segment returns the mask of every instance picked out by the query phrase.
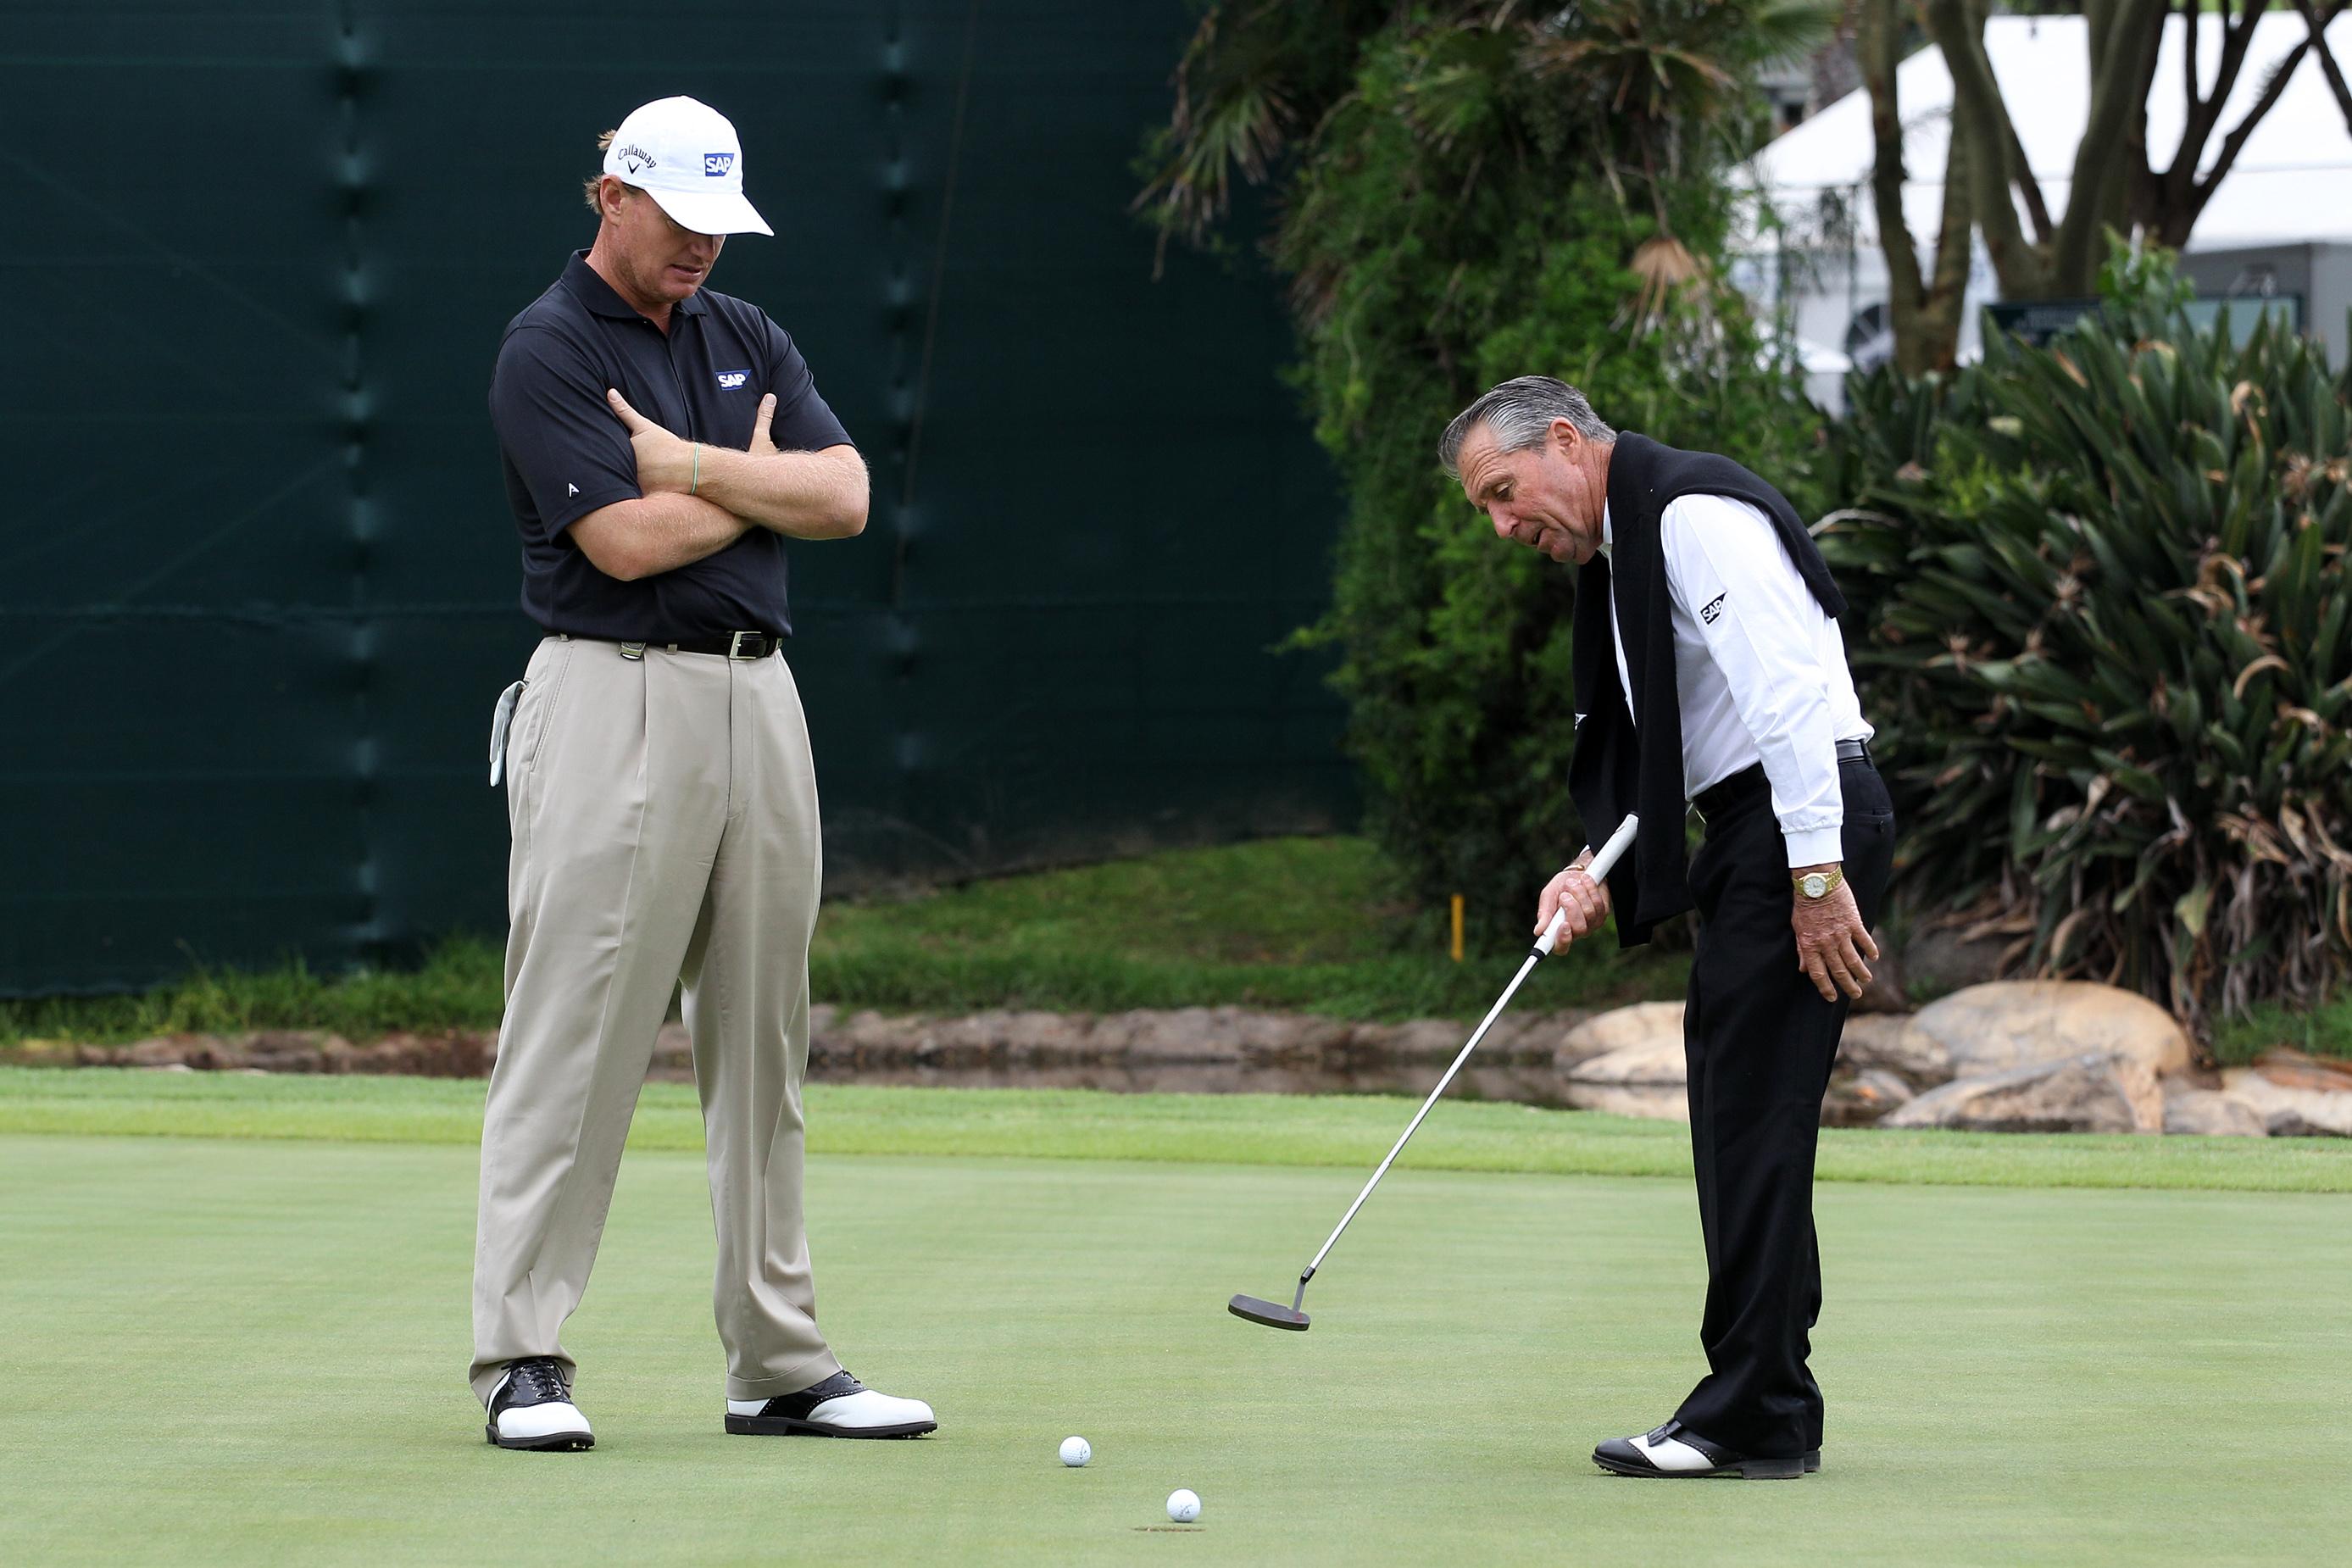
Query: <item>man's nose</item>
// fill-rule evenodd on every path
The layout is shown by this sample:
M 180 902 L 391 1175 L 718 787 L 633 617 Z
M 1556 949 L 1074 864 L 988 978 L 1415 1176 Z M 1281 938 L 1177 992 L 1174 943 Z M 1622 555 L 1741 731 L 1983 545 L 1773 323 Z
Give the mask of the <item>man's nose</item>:
M 1516 520 L 1501 509 L 1495 509 L 1489 512 L 1494 529 L 1498 538 L 1507 540 L 1515 539 Z

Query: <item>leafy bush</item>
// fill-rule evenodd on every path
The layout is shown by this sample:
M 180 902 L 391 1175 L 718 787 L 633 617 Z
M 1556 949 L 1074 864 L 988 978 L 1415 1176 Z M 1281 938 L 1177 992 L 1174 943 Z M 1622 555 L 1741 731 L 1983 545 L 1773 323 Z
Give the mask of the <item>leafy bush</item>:
M 1496 539 L 1434 463 L 1434 440 L 1451 416 L 1496 381 L 1541 372 L 1578 384 L 1613 425 L 1725 452 L 1799 489 L 1818 420 L 1784 367 L 1765 364 L 1743 304 L 1701 258 L 1718 254 L 1727 221 L 1720 170 L 1749 131 L 1743 79 L 1754 61 L 1813 38 L 1834 9 L 1806 0 L 1692 6 L 1684 0 L 1623 0 L 1583 9 L 1458 0 L 1427 6 L 1212 7 L 1182 69 L 1175 124 L 1152 143 L 1162 171 L 1149 193 L 1169 231 L 1195 235 L 1218 210 L 1228 170 L 1261 177 L 1286 135 L 1314 127 L 1284 173 L 1272 255 L 1290 278 L 1303 361 L 1297 377 L 1349 494 L 1330 614 L 1302 640 L 1336 647 L 1351 715 L 1348 745 L 1367 772 L 1370 826 L 1426 909 L 1465 893 L 1475 932 L 1517 943 L 1539 886 L 1582 842 L 1565 782 L 1574 737 L 1570 650 L 1574 574 Z
M 1940 381 L 1856 380 L 1832 460 L 1854 503 L 1824 533 L 1824 547 L 1865 608 L 1866 637 L 1856 649 L 1906 822 L 1897 887 L 1909 908 L 1957 911 L 2016 939 L 2011 952 L 2040 973 L 2105 979 L 2149 993 L 2200 1026 L 2267 999 L 2315 1002 L 2352 960 L 2352 603 L 2345 592 L 2344 554 L 2352 539 L 2352 439 L 2347 388 L 2315 343 L 2262 322 L 2234 349 L 2225 331 L 2193 328 L 2163 263 L 2119 257 L 2108 272 L 2114 304 L 2042 351 L 1996 339 L 1980 366 Z

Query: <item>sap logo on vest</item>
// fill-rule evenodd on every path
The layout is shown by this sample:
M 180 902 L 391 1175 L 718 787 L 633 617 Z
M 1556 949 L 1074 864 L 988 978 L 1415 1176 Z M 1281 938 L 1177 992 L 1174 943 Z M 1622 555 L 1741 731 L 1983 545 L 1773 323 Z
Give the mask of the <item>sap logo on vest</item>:
M 723 177 L 730 172 L 736 155 L 730 153 L 710 153 L 704 155 L 704 171 L 707 177 Z
M 749 374 L 748 370 L 722 371 L 715 373 L 718 384 L 721 390 L 735 390 L 742 388 L 746 384 Z

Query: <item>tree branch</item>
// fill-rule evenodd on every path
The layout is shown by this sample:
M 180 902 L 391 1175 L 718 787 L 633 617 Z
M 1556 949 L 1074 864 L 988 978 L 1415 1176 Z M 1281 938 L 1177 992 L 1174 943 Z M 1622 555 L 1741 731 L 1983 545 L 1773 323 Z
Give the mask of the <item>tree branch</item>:
M 2184 43 L 2184 89 L 2187 112 L 2182 137 L 2168 175 L 2175 181 L 2174 193 L 2186 193 L 2191 188 L 2205 147 L 2218 123 L 2251 47 L 2255 26 L 2269 5 L 2269 0 L 2244 0 L 2244 8 L 2232 18 L 2224 4 L 2222 42 L 2212 94 L 2200 97 L 2196 59 L 2201 31 L 2194 6 L 2184 19 L 2187 34 Z
M 1932 280 L 1921 306 L 1917 326 L 1919 369 L 1948 370 L 1955 363 L 1972 255 L 1974 228 L 1971 221 L 1967 143 L 1957 136 L 1949 140 L 1945 178 L 1945 193 Z
M 2297 5 L 2309 28 L 2311 41 L 2317 50 L 2320 68 L 2346 119 L 2347 131 L 2352 131 L 2352 89 L 2325 36 L 2326 27 L 2343 9 L 2346 0 L 2335 0 L 2323 14 L 2316 7 L 2314 0 L 2297 0 Z
M 2308 36 L 2273 68 L 2257 100 L 2238 126 L 2225 139 L 2210 174 L 2202 180 L 2190 179 L 2189 199 L 2167 216 L 2167 232 L 2159 237 L 2162 244 L 2177 248 L 2184 244 L 2202 210 L 2231 168 L 2253 130 L 2282 95 L 2291 76 L 2313 43 Z
M 1898 25 L 1894 16 L 1895 0 L 1859 0 L 1855 22 L 1855 53 L 1869 100 L 1874 151 L 1872 187 L 1880 244 L 1889 273 L 1891 308 L 1900 361 L 1906 347 L 1910 319 L 1923 290 L 1916 243 L 1908 227 L 1902 197 L 1907 180 L 1896 79 Z
M 1954 83 L 1953 135 L 1969 142 L 1965 162 L 1969 172 L 1972 209 L 2004 292 L 2013 298 L 2039 298 L 2047 292 L 2048 263 L 2040 250 L 2024 235 L 2011 192 L 2009 151 L 2017 139 L 1982 41 L 1985 13 L 1980 0 L 1927 0 L 1926 15 L 1930 31 L 1942 52 Z M 2030 168 L 2016 172 L 2032 181 Z
M 2168 0 L 2110 0 L 2092 25 L 2093 89 L 2088 121 L 2076 152 L 2066 213 L 2051 253 L 2051 284 L 2060 290 L 2087 293 L 2094 282 L 2102 226 L 2121 216 L 2119 205 L 2109 197 L 2123 181 L 2124 153 L 2136 116 L 2134 96 L 2145 77 L 2146 51 L 2152 51 L 2159 38 Z

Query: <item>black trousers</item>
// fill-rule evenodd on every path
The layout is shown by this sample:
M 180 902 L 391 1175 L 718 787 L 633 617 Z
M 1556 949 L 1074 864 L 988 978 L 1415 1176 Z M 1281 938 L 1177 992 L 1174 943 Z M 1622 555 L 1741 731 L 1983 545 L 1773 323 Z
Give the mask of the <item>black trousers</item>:
M 1822 1443 L 1824 1400 L 1806 1363 L 1823 1295 L 1811 1201 L 1821 1110 L 1849 1003 L 1825 1001 L 1798 967 L 1791 917 L 1794 896 L 1784 842 L 1759 768 L 1733 802 L 1711 815 L 1689 874 L 1699 921 L 1685 1024 L 1695 1173 L 1709 1279 L 1700 1335 L 1710 1368 L 1676 1415 L 1702 1436 L 1754 1457 L 1793 1457 Z M 1893 857 L 1894 816 L 1885 783 L 1867 760 L 1842 762 L 1843 865 L 1865 921 L 1880 916 Z

